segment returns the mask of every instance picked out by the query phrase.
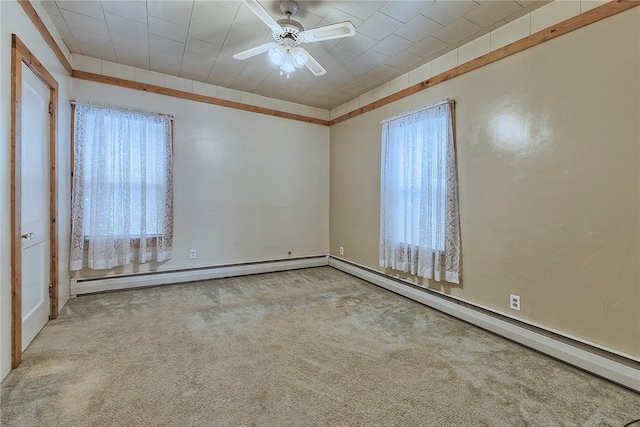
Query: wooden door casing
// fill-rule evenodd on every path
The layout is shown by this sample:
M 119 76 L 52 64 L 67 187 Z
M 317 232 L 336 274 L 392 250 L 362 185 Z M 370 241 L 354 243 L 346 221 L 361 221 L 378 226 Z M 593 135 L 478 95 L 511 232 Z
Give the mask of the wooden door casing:
M 53 77 L 16 35 L 12 33 L 11 84 L 11 156 L 10 165 L 11 183 L 10 194 L 11 216 L 11 364 L 12 370 L 20 365 L 22 358 L 22 284 L 21 269 L 22 265 L 21 236 L 21 179 L 20 175 L 21 161 L 21 133 L 22 113 L 21 109 L 22 89 L 22 64 L 24 63 L 50 89 L 49 152 L 49 225 L 50 265 L 50 320 L 58 317 L 58 290 L 57 193 L 56 158 L 57 145 L 56 141 L 58 90 L 58 83 Z

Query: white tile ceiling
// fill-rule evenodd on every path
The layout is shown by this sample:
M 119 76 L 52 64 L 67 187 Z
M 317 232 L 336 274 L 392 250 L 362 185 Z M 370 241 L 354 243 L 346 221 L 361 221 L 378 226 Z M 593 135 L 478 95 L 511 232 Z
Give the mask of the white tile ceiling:
M 102 0 L 42 0 L 42 4 L 70 51 L 74 53 L 297 103 L 328 109 L 338 106 L 381 84 L 418 67 L 549 2 L 549 0 L 438 0 L 344 1 L 298 0 L 299 10 L 293 17 L 307 29 L 348 20 L 356 27 L 356 35 L 345 39 L 311 43 L 303 46 L 329 71 L 325 76 L 315 77 L 305 68 L 299 69 L 286 80 L 264 54 L 242 61 L 232 58 L 233 54 L 272 40 L 271 31 L 239 0 L 216 1 L 192 0 Z M 261 4 L 276 19 L 283 18 L 278 1 L 262 0 Z

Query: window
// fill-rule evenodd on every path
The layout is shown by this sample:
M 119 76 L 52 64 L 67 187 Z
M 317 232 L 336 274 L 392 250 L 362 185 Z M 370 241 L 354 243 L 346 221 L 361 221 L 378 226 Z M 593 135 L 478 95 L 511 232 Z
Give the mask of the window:
M 172 168 L 172 119 L 161 115 L 89 105 L 76 104 L 74 111 L 74 166 L 72 208 L 72 238 L 71 269 L 76 270 L 86 267 L 94 269 L 108 269 L 118 265 L 123 265 L 135 260 L 142 263 L 153 260 L 160 262 L 171 258 L 173 226 Z
M 459 283 L 460 257 L 460 242 L 456 168 L 452 118 L 452 102 L 447 100 L 442 103 L 384 121 L 382 132 L 380 266 L 403 271 L 423 277 Z

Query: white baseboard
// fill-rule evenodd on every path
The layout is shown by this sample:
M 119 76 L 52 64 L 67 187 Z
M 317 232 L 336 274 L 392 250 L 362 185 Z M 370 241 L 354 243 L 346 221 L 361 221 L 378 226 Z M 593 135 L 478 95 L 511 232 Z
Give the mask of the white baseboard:
M 448 299 L 405 285 L 382 274 L 373 272 L 331 257 L 328 262 L 330 266 L 438 310 L 502 336 L 587 371 L 634 390 L 640 392 L 640 370 L 566 343 L 498 318 L 448 300 Z
M 210 267 L 186 270 L 145 273 L 131 275 L 89 279 L 70 279 L 70 295 L 74 297 L 79 295 L 100 292 L 170 284 L 184 283 L 189 282 L 264 273 L 322 266 L 328 265 L 328 255 L 320 255 L 311 257 L 247 263 L 241 264 Z
M 124 276 L 93 279 L 71 279 L 70 288 L 71 296 L 107 291 L 217 279 L 221 278 L 315 267 L 328 265 L 379 286 L 497 334 L 636 391 L 640 392 L 640 370 L 634 368 L 531 330 L 427 292 L 411 287 L 389 277 L 326 255 L 320 255 L 314 257 L 269 261 L 186 270 L 148 273 Z

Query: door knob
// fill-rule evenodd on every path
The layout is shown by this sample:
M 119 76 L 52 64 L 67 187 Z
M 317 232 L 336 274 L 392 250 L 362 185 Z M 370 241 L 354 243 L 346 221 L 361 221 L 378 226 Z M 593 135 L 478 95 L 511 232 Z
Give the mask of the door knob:
M 35 235 L 31 232 L 32 233 L 26 233 L 21 235 L 22 239 L 31 240 L 33 240 L 34 236 Z

